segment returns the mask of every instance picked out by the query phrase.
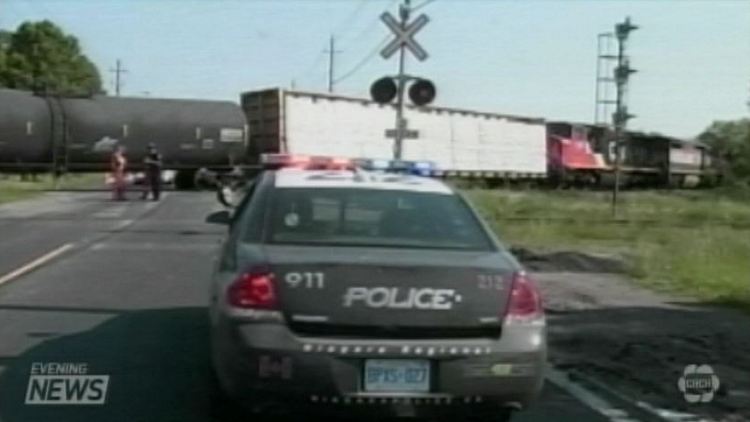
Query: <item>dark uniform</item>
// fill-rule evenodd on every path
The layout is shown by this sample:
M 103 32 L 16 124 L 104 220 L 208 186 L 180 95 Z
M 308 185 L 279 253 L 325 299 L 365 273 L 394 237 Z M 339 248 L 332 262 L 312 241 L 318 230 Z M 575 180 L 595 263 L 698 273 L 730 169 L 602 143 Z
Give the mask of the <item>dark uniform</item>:
M 147 199 L 149 191 L 151 192 L 154 200 L 159 200 L 161 189 L 161 181 L 162 157 L 156 148 L 155 145 L 151 144 L 148 149 L 148 153 L 144 159 L 144 167 L 146 179 L 145 182 L 147 186 L 143 193 L 143 199 Z

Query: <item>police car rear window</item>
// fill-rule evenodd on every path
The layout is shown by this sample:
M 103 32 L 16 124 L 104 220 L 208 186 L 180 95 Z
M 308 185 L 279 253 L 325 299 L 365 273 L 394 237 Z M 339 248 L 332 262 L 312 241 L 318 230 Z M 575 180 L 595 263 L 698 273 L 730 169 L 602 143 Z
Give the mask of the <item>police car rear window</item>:
M 322 245 L 333 246 L 360 246 L 468 250 L 494 250 L 492 244 L 480 223 L 461 198 L 455 195 L 407 191 L 389 190 L 336 188 L 285 188 L 274 190 L 272 204 L 270 228 L 267 233 L 269 243 Z

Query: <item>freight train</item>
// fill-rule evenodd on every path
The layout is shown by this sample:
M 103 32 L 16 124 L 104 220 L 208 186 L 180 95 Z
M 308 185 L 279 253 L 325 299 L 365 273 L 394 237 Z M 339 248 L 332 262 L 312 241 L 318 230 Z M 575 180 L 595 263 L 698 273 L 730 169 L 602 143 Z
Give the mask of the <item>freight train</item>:
M 257 168 L 261 154 L 275 152 L 357 158 L 391 158 L 393 141 L 387 131 L 394 126 L 395 114 L 392 105 L 383 105 L 364 99 L 327 94 L 271 89 L 243 93 L 240 106 L 232 102 L 95 96 L 87 98 L 42 97 L 21 91 L 0 89 L 0 171 L 107 171 L 109 155 L 116 144 L 124 145 L 135 169 L 142 158 L 148 143 L 156 143 L 164 156 L 165 168 L 177 170 L 177 187 L 188 187 L 194 183 L 198 169 L 207 169 L 213 172 Z M 441 107 L 408 107 L 404 115 L 415 137 L 404 140 L 403 158 L 407 160 L 427 160 L 435 164 L 429 175 L 437 177 L 485 179 L 491 181 L 533 180 L 558 185 L 604 185 L 612 183 L 614 147 L 611 134 L 606 127 L 566 122 L 548 122 L 543 119 Z M 712 179 L 714 173 L 709 149 L 704 145 L 661 135 L 629 132 L 622 149 L 622 173 L 625 184 L 647 186 L 694 186 Z
M 715 184 L 718 179 L 718 173 L 715 168 L 710 149 L 707 145 L 697 142 L 684 140 L 659 134 L 628 131 L 621 149 L 621 170 L 623 183 L 630 186 L 651 187 L 655 186 L 687 188 Z M 614 184 L 614 175 L 616 151 L 613 133 L 607 127 L 566 122 L 547 122 L 548 140 L 547 148 L 548 156 L 548 178 L 553 185 L 603 185 L 608 186 Z
M 145 154 L 147 145 L 152 142 L 157 144 L 164 158 L 165 168 L 177 170 L 177 184 L 188 187 L 192 182 L 192 176 L 199 167 L 224 168 L 243 163 L 247 149 L 245 116 L 235 103 L 218 101 L 136 98 L 96 96 L 86 98 L 42 97 L 23 91 L 0 89 L 0 172 L 40 172 L 44 171 L 71 172 L 108 171 L 110 153 L 117 144 L 125 145 L 132 169 L 137 169 Z

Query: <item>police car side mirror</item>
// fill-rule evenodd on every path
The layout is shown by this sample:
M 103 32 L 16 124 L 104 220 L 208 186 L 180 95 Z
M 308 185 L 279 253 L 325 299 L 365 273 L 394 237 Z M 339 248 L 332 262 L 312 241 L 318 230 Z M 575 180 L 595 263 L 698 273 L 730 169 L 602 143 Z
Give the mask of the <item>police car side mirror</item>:
M 206 223 L 224 225 L 231 225 L 231 216 L 229 210 L 221 210 L 212 213 L 208 215 L 205 221 Z

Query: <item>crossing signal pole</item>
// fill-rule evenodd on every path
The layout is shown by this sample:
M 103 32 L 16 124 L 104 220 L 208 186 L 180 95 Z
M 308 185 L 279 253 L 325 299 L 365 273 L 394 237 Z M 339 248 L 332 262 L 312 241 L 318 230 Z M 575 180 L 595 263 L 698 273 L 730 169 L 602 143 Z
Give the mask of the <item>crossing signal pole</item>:
M 628 113 L 625 97 L 626 96 L 630 75 L 636 71 L 629 66 L 629 58 L 626 54 L 627 41 L 630 33 L 639 28 L 633 25 L 629 17 L 623 22 L 615 25 L 615 36 L 617 40 L 618 47 L 617 52 L 617 65 L 614 70 L 614 79 L 616 86 L 616 90 L 615 111 L 612 117 L 614 129 L 614 174 L 615 178 L 612 196 L 612 209 L 613 217 L 617 218 L 617 209 L 621 178 L 621 171 L 622 147 L 624 144 L 626 133 L 625 131 L 628 120 L 636 116 Z
M 398 52 L 399 56 L 398 75 L 379 79 L 372 85 L 371 94 L 376 102 L 383 104 L 391 102 L 396 97 L 396 123 L 394 129 L 387 129 L 385 133 L 386 137 L 394 138 L 393 157 L 398 160 L 402 158 L 402 147 L 404 139 L 413 139 L 418 138 L 418 131 L 408 130 L 408 123 L 404 116 L 404 99 L 407 83 L 415 80 L 409 91 L 409 95 L 415 105 L 424 106 L 433 100 L 436 92 L 435 87 L 430 81 L 405 74 L 405 56 L 408 49 L 418 60 L 423 61 L 428 58 L 428 52 L 414 39 L 414 35 L 429 22 L 429 17 L 423 13 L 411 22 L 409 17 L 413 11 L 410 0 L 405 0 L 400 7 L 398 20 L 386 11 L 381 15 L 381 19 L 396 37 L 384 47 L 380 54 L 383 58 L 388 59 Z
M 402 159 L 402 148 L 404 136 L 404 132 L 407 127 L 406 123 L 403 117 L 404 109 L 404 92 L 406 83 L 405 74 L 405 45 L 402 44 L 399 49 L 399 62 L 397 82 L 398 89 L 397 94 L 397 100 L 396 129 L 394 143 L 394 159 Z M 402 30 L 406 28 L 409 20 L 411 9 L 410 0 L 404 0 L 404 4 L 401 5 L 399 11 L 400 21 L 399 23 Z

